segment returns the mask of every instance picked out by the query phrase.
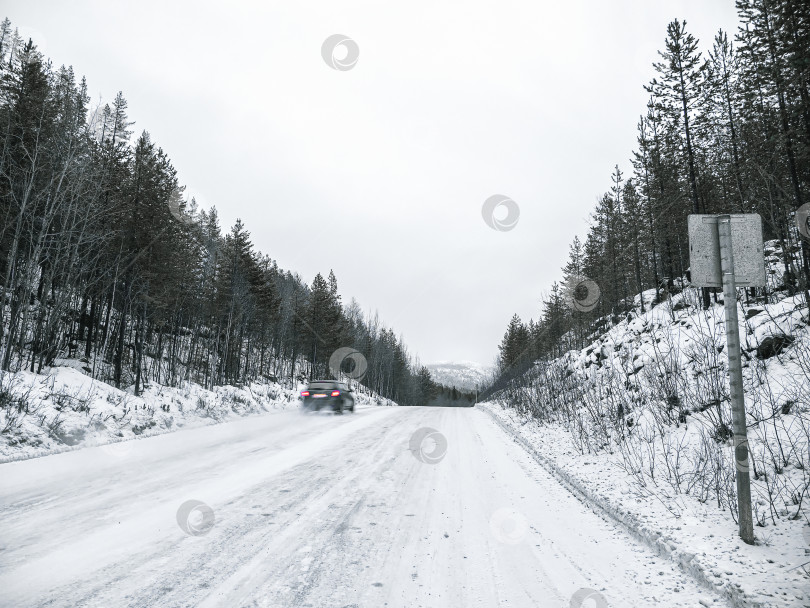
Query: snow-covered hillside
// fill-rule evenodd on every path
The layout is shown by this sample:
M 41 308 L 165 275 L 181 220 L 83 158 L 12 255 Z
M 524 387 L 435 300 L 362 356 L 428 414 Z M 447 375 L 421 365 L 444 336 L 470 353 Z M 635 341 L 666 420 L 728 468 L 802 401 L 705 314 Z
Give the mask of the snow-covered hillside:
M 491 380 L 492 367 L 469 361 L 461 361 L 457 362 L 445 361 L 425 365 L 430 371 L 434 381 L 445 386 L 472 391 L 483 388 L 485 384 Z
M 644 292 L 645 312 L 637 296 L 634 310 L 622 317 L 584 349 L 570 351 L 558 359 L 539 363 L 495 397 L 494 411 L 509 421 L 513 415 L 526 440 L 565 475 L 577 479 L 584 492 L 651 537 L 666 538 L 672 551 L 692 554 L 681 556 L 711 584 L 723 571 L 734 577 L 728 595 L 741 605 L 806 606 L 810 581 L 810 331 L 804 295 L 788 295 L 782 284 L 782 252 L 775 241 L 765 245 L 769 274 L 768 298 L 751 299 L 740 290 L 739 313 L 756 546 L 747 547 L 737 539 L 735 469 L 742 465 L 735 460 L 729 398 L 724 314 L 721 293 L 708 311 L 701 308 L 698 289 L 689 287 L 651 308 L 654 291 Z

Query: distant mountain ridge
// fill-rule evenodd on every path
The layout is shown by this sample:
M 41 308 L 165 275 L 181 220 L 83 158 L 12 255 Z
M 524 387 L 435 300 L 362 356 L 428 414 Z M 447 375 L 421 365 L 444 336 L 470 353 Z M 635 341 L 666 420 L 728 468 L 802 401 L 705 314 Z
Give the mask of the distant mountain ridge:
M 491 378 L 493 371 L 492 367 L 469 361 L 443 361 L 426 364 L 434 381 L 445 386 L 460 389 L 473 391 L 477 386 L 480 391 Z

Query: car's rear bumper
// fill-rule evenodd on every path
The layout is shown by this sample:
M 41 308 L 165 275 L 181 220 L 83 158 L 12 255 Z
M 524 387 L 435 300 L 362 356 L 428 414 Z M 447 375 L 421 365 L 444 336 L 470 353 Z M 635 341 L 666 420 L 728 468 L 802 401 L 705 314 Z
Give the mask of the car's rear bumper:
M 315 411 L 326 409 L 331 409 L 335 411 L 339 410 L 342 404 L 342 399 L 329 397 L 321 398 L 313 398 L 305 398 L 303 402 L 303 407 Z

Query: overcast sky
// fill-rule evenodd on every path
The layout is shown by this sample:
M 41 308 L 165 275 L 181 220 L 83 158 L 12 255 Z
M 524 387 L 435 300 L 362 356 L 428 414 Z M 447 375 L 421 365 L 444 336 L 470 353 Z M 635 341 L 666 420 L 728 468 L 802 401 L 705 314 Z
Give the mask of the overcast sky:
M 316 273 L 334 269 L 345 302 L 354 295 L 365 310 L 377 310 L 422 361 L 463 360 L 491 363 L 511 315 L 537 318 L 541 297 L 559 276 L 574 235 L 584 236 L 595 199 L 608 188 L 615 163 L 629 174 L 637 122 L 647 98 L 641 86 L 649 80 L 670 19 L 685 19 L 705 52 L 718 28 L 736 31 L 734 0 L 651 0 L 471 1 L 411 0 L 407 2 L 221 2 L 149 0 L 134 2 L 5 0 L 3 12 L 57 64 L 70 64 L 87 79 L 95 101 L 109 101 L 122 90 L 137 134 L 145 128 L 172 159 L 182 181 L 204 207 L 217 206 L 225 231 L 238 216 L 245 222 L 257 247 L 310 282 Z M 357 42 L 360 60 L 347 72 L 330 68 L 321 57 L 322 44 L 331 34 L 343 34 Z M 481 212 L 485 199 L 499 193 L 518 204 L 521 214 L 515 229 L 499 232 L 486 225 Z

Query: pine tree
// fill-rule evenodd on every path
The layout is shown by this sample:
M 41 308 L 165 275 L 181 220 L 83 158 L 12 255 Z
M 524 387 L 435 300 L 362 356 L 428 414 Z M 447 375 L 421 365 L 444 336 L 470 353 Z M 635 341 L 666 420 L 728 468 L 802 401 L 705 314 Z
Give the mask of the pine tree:
M 645 307 L 643 295 L 642 264 L 642 246 L 645 229 L 641 199 L 636 189 L 633 179 L 626 181 L 624 188 L 624 225 L 627 231 L 626 237 L 629 241 L 632 253 L 636 288 L 640 301 L 641 312 L 645 312 Z
M 696 214 L 702 212 L 698 192 L 697 175 L 692 127 L 692 118 L 702 97 L 703 76 L 701 58 L 697 47 L 699 42 L 685 30 L 686 23 L 676 19 L 668 25 L 664 51 L 659 53 L 665 62 L 653 64 L 661 77 L 660 84 L 654 80 L 649 90 L 660 88 L 662 103 L 661 107 L 681 129 L 684 139 L 688 180 L 692 201 L 692 212 Z M 710 306 L 708 290 L 703 288 L 704 309 Z
M 542 324 L 544 328 L 544 340 L 546 347 L 544 350 L 551 353 L 555 356 L 561 355 L 565 349 L 562 343 L 562 339 L 567 330 L 566 323 L 568 315 L 568 309 L 559 286 L 556 282 L 552 284 L 550 296 L 544 301 L 542 315 Z
M 698 41 L 685 30 L 686 22 L 682 23 L 676 19 L 668 25 L 664 51 L 659 53 L 665 62 L 655 63 L 654 67 L 661 77 L 660 83 L 654 81 L 649 90 L 659 85 L 662 96 L 662 110 L 670 115 L 674 121 L 680 121 L 685 143 L 689 183 L 692 199 L 692 213 L 700 213 L 701 206 L 699 202 L 691 125 L 691 120 L 696 106 L 700 101 L 703 78 L 700 53 L 697 48 Z
M 705 80 L 706 86 L 707 104 L 713 113 L 711 124 L 722 125 L 718 132 L 718 150 L 730 149 L 731 173 L 734 181 L 735 201 L 739 212 L 744 212 L 746 206 L 742 176 L 738 137 L 739 124 L 735 107 L 739 105 L 739 60 L 724 30 L 720 30 L 715 37 L 713 47 L 709 53 L 709 58 L 705 66 L 706 75 Z
M 307 354 L 310 358 L 311 365 L 310 372 L 310 379 L 314 378 L 313 374 L 321 374 L 321 371 L 325 372 L 327 363 L 332 351 L 329 350 L 331 328 L 329 324 L 331 320 L 332 300 L 328 284 L 319 272 L 315 277 L 310 287 L 309 300 L 306 317 L 306 323 L 309 334 Z
M 526 362 L 528 358 L 529 340 L 528 330 L 516 313 L 512 318 L 499 348 L 500 354 L 499 366 L 503 374 L 509 371 L 514 372 Z

